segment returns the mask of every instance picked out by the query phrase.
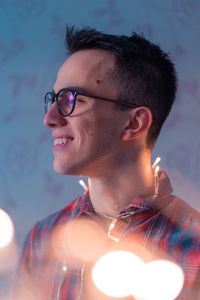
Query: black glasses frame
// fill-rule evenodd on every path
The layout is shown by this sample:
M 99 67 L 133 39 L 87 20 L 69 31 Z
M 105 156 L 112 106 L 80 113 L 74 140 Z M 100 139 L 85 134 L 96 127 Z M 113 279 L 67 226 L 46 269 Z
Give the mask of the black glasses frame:
M 47 113 L 49 109 L 48 107 L 48 103 L 51 102 L 51 106 L 55 101 L 57 104 L 57 109 L 61 116 L 66 117 L 72 114 L 75 108 L 76 103 L 76 99 L 78 95 L 96 99 L 113 103 L 118 104 L 125 107 L 135 108 L 139 106 L 138 105 L 124 101 L 123 102 L 119 102 L 119 101 L 107 98 L 89 94 L 84 92 L 79 92 L 76 90 L 68 88 L 64 88 L 55 93 L 54 91 L 50 92 L 46 92 L 44 100 L 45 100 L 45 113 Z M 59 104 L 58 97 L 59 99 L 59 94 L 64 91 L 69 92 L 71 92 L 74 98 L 74 99 L 71 110 L 69 113 L 65 114 L 62 111 Z M 51 98 L 48 97 L 51 96 Z

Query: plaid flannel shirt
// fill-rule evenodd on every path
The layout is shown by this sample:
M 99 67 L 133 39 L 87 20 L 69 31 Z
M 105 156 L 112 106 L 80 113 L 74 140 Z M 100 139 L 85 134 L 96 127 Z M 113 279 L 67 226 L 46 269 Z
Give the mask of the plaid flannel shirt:
M 139 245 L 149 253 L 156 257 L 166 258 L 180 265 L 183 270 L 185 278 L 184 286 L 180 294 L 177 299 L 192 300 L 200 299 L 200 222 L 199 213 L 182 200 L 173 195 L 172 188 L 166 173 L 162 171 L 159 176 L 159 191 L 157 199 L 137 197 L 132 200 L 125 212 L 134 211 L 134 214 L 125 222 L 120 219 L 116 221 L 116 234 L 119 234 L 121 246 L 123 249 L 123 241 L 129 241 L 129 245 L 134 243 L 130 243 L 131 238 L 139 240 Z M 64 257 L 62 252 L 60 243 L 55 239 L 52 245 L 52 236 L 56 236 L 57 232 L 56 229 L 69 224 L 73 220 L 79 220 L 83 217 L 93 222 L 98 226 L 106 233 L 107 224 L 104 223 L 94 210 L 88 192 L 83 195 L 74 200 L 61 210 L 36 223 L 28 235 L 26 239 L 19 264 L 16 279 L 14 293 L 15 299 L 20 300 L 28 299 L 39 300 L 65 300 L 114 299 L 97 292 L 94 297 L 94 288 L 92 294 L 86 289 L 87 275 L 89 278 L 90 263 L 84 262 L 85 272 L 83 279 L 83 263 L 73 264 L 74 259 L 68 256 Z M 109 250 L 115 249 L 117 243 L 110 240 L 107 236 Z M 83 232 L 83 240 L 87 242 L 87 233 Z M 55 255 L 55 248 L 53 244 L 58 248 L 59 255 Z M 65 244 L 65 237 L 62 233 L 61 241 Z M 63 271 L 64 262 L 66 263 L 67 270 Z M 76 239 L 76 236 L 71 235 L 70 239 Z M 79 252 L 84 252 L 80 246 Z M 93 240 L 92 247 L 97 241 Z

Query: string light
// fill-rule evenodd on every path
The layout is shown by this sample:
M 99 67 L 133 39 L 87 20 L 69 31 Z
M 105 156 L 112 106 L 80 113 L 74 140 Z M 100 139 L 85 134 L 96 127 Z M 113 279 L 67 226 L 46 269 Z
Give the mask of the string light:
M 62 269 L 65 273 L 67 270 L 67 266 L 65 265 L 64 264 Z
M 184 281 L 184 275 L 182 269 L 177 265 L 169 261 L 163 260 L 156 260 L 146 264 L 136 255 L 127 251 L 119 250 L 121 251 L 116 251 L 110 252 L 100 258 L 95 264 L 92 270 L 92 277 L 94 282 L 98 289 L 102 291 L 105 294 L 112 297 L 123 297 L 132 296 L 138 300 L 173 300 L 180 294 Z M 157 157 L 153 163 L 152 167 L 154 174 L 154 182 L 155 186 L 154 199 L 157 197 L 159 185 L 158 180 L 160 168 L 159 164 L 162 158 Z M 85 191 L 88 191 L 88 187 L 83 180 L 79 180 L 79 183 Z M 114 228 L 116 219 L 113 219 L 110 225 L 108 233 Z M 112 238 L 108 234 L 108 237 Z
M 158 164 L 159 164 L 161 160 L 162 159 L 158 156 L 155 160 L 153 164 L 152 163 L 152 168 L 155 169 Z
M 88 190 L 88 187 L 85 182 L 81 179 L 80 181 L 79 179 L 79 183 L 83 188 L 85 192 Z

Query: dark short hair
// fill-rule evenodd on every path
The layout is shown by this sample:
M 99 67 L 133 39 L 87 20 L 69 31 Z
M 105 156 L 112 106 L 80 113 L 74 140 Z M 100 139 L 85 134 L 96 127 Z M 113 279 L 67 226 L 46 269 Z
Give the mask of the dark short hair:
M 66 47 L 70 55 L 80 50 L 101 49 L 113 53 L 115 60 L 115 70 L 113 75 L 119 87 L 119 99 L 134 103 L 139 106 L 146 106 L 150 108 L 153 116 L 153 122 L 149 130 L 147 141 L 147 145 L 152 148 L 160 132 L 161 128 L 169 113 L 175 98 L 176 93 L 177 79 L 174 65 L 168 54 L 163 51 L 158 45 L 154 44 L 142 36 L 134 32 L 130 36 L 106 34 L 89 27 L 84 27 L 80 30 L 73 26 L 67 26 L 66 35 Z

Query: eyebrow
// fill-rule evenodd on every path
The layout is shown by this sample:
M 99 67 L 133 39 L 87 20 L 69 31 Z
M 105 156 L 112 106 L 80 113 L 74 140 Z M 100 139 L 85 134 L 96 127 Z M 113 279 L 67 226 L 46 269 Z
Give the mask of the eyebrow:
M 76 86 L 68 86 L 66 87 L 61 88 L 58 92 L 63 89 L 75 90 L 76 91 L 79 93 L 83 93 L 88 94 L 91 92 L 87 90 L 89 89 L 82 88 L 84 87 Z M 52 91 L 55 95 L 56 93 L 54 89 L 53 87 Z

